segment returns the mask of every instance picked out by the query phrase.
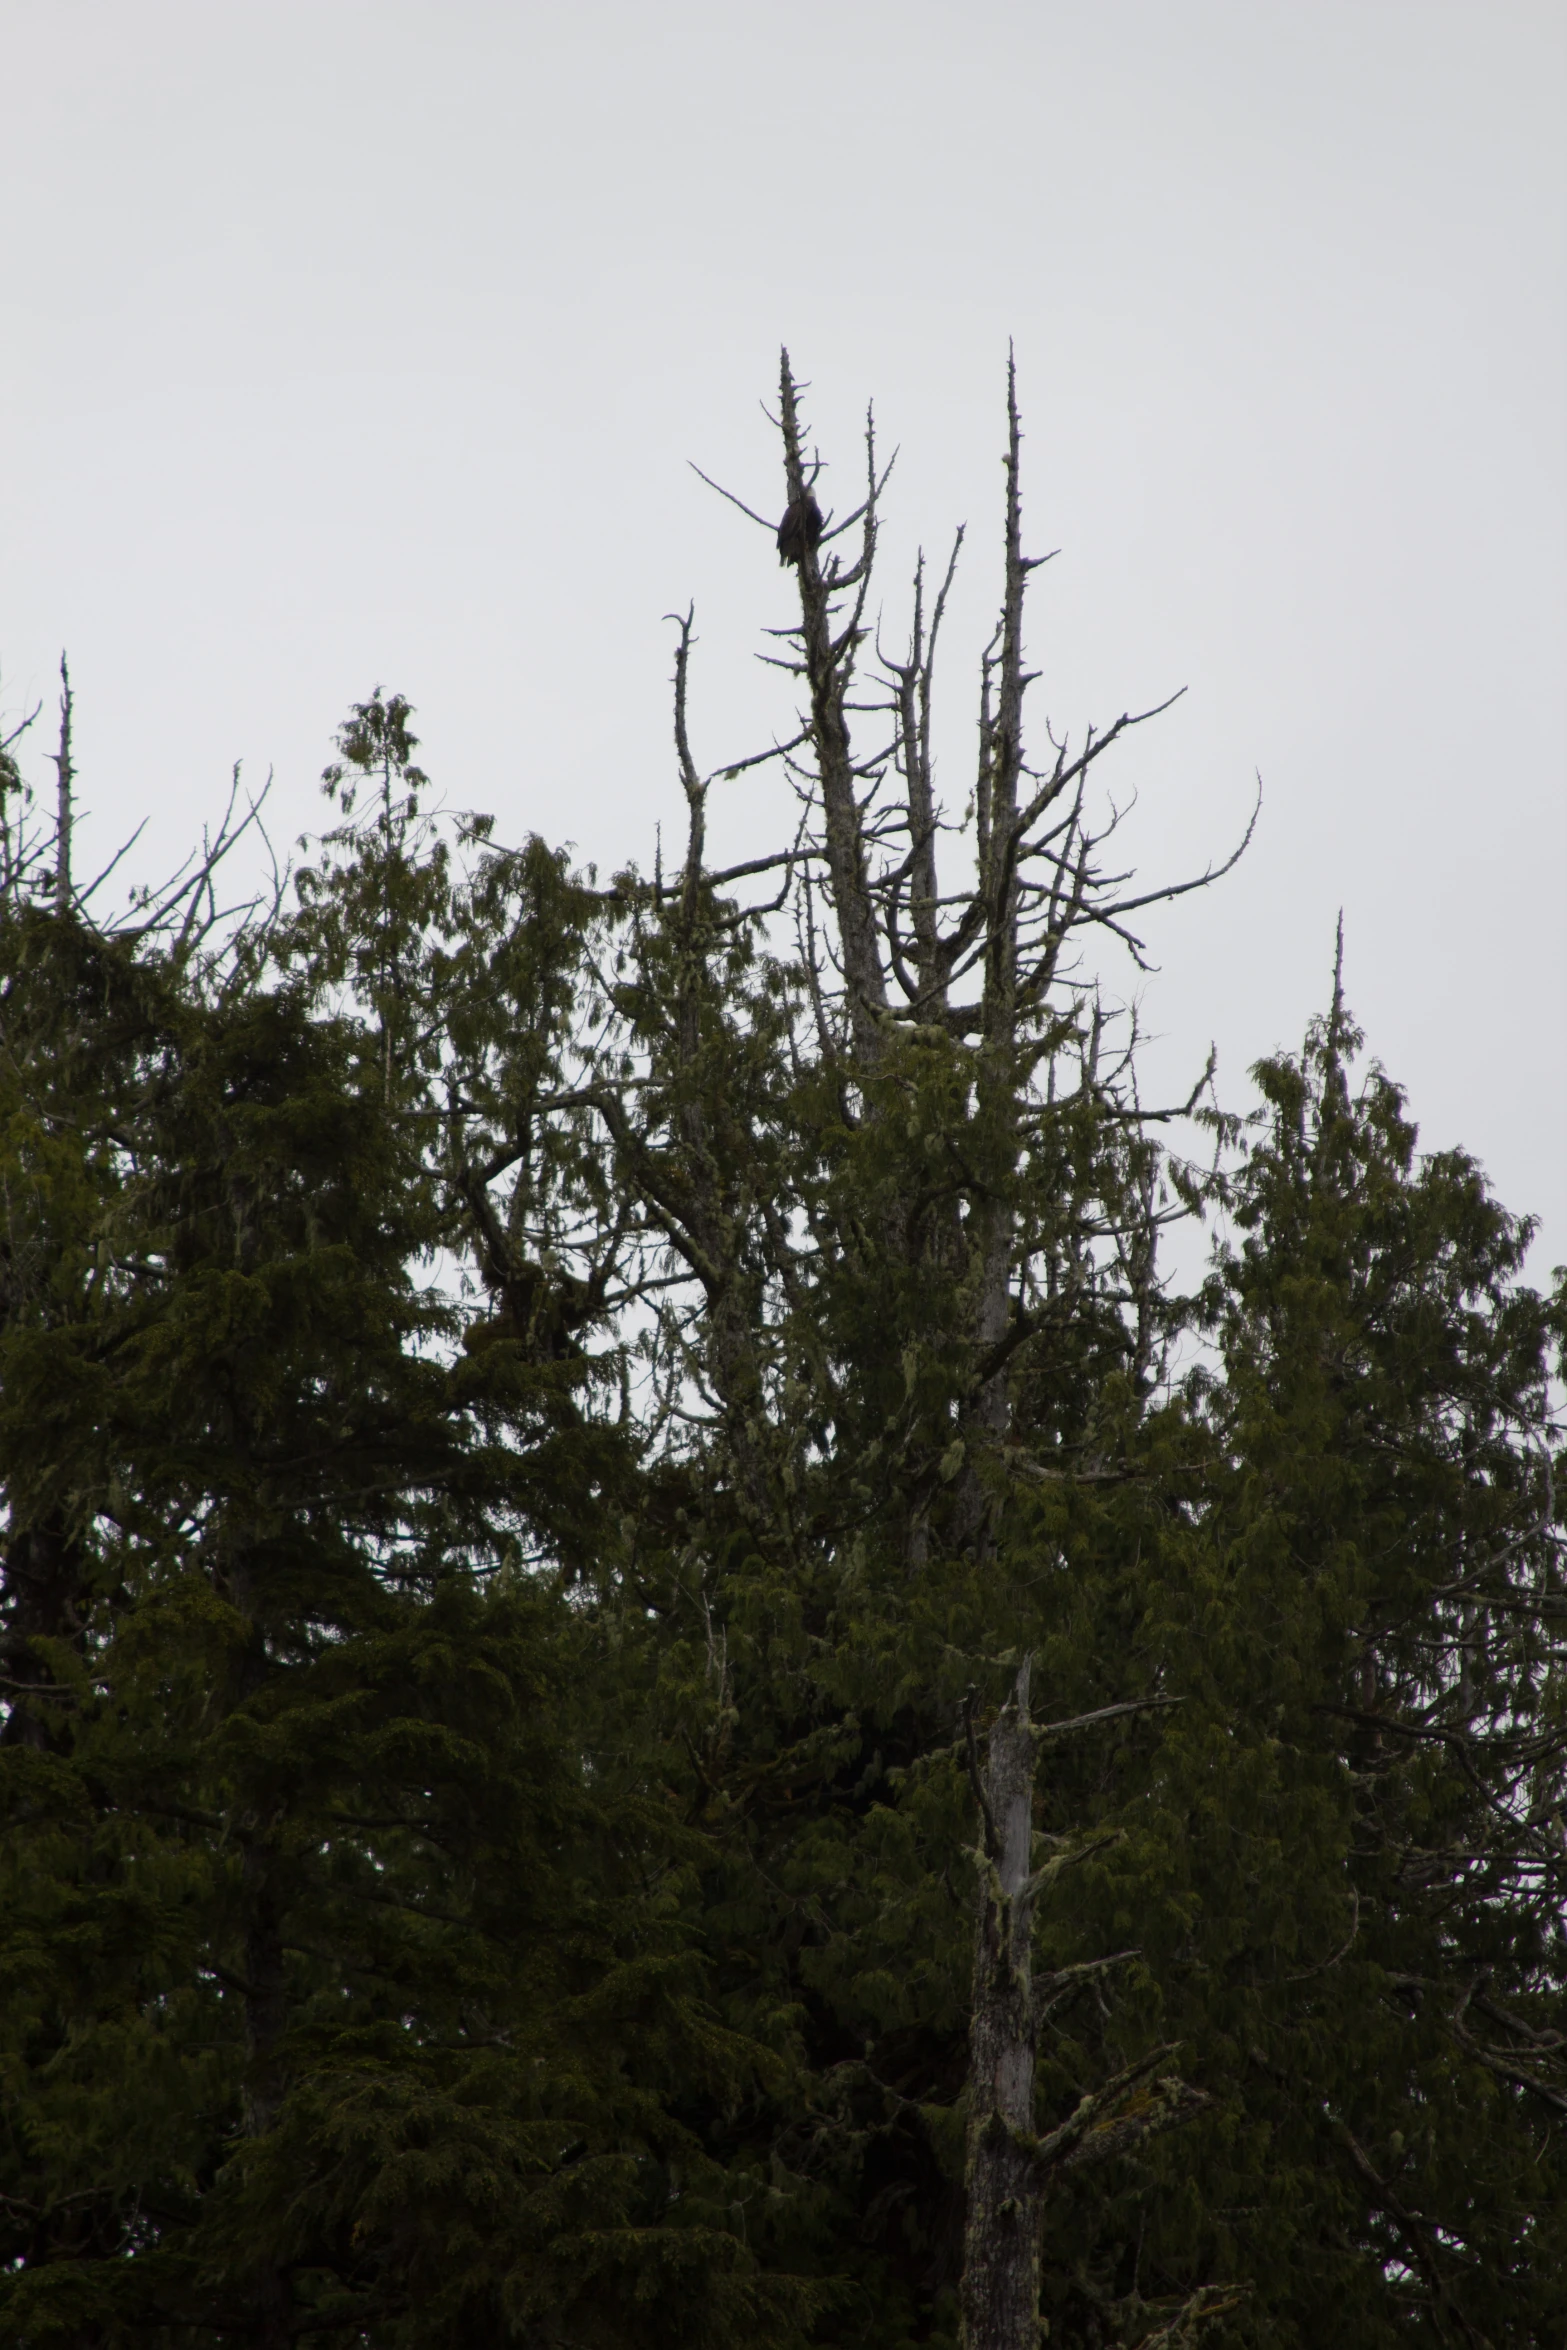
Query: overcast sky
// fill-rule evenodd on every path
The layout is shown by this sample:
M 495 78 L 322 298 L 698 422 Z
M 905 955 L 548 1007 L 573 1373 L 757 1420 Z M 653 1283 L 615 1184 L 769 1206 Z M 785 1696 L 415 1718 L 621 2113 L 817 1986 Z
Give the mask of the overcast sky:
M 1199 867 L 1233 845 L 1261 772 L 1264 813 L 1242 870 L 1156 925 L 1145 1003 L 1159 1081 L 1175 1087 L 1217 1040 L 1225 1101 L 1245 1106 L 1247 1068 L 1324 1005 L 1341 904 L 1351 1001 L 1434 1146 L 1471 1147 L 1509 1204 L 1545 1217 L 1538 1273 L 1567 1255 L 1567 271 L 1567 15 L 1554 0 L 888 0 L 715 1 L 1 0 L 0 706 L 14 717 L 72 656 L 82 795 L 104 840 L 149 815 L 148 863 L 170 861 L 219 803 L 230 764 L 274 776 L 280 840 L 317 820 L 316 780 L 345 707 L 379 682 L 416 702 L 426 761 L 451 805 L 494 809 L 504 838 L 535 828 L 606 864 L 651 860 L 654 826 L 677 809 L 668 739 L 669 609 L 696 599 L 698 744 L 713 763 L 767 742 L 788 708 L 754 652 L 790 606 L 769 542 L 695 480 L 692 458 L 767 514 L 781 504 L 776 450 L 761 410 L 789 342 L 840 509 L 852 498 L 865 403 L 895 444 L 884 614 L 896 642 L 912 554 L 970 526 L 943 701 L 942 783 L 960 804 L 972 759 L 975 659 L 997 588 L 1003 376 L 1009 336 L 1019 357 L 1030 546 L 1062 552 L 1036 583 L 1030 622 L 1035 737 L 1189 690 L 1123 765 L 1132 851 L 1149 877 Z M 719 844 L 754 849 L 780 812 L 767 784 L 731 787 Z

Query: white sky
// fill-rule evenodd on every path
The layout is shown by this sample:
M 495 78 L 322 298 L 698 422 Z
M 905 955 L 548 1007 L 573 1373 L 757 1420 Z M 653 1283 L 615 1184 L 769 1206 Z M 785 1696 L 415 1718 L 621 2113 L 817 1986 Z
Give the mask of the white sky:
M 1129 835 L 1145 874 L 1199 867 L 1234 841 L 1260 768 L 1267 796 L 1256 845 L 1237 876 L 1157 925 L 1156 1075 L 1173 1088 L 1216 1038 L 1231 1107 L 1257 1054 L 1294 1042 L 1327 992 L 1335 912 L 1346 909 L 1349 993 L 1377 1055 L 1408 1085 L 1426 1143 L 1473 1148 L 1509 1204 L 1544 1214 L 1538 1273 L 1567 1254 L 1567 627 L 1567 15 L 1551 0 L 840 0 L 496 4 L 496 0 L 0 0 L 0 705 L 14 717 L 72 656 L 82 794 L 105 841 L 151 815 L 147 864 L 171 862 L 220 801 L 230 764 L 275 776 L 281 840 L 316 820 L 315 783 L 340 716 L 378 681 L 417 703 L 425 758 L 451 804 L 494 809 L 504 838 L 536 828 L 607 864 L 651 859 L 654 822 L 674 822 L 664 612 L 697 599 L 699 739 L 713 762 L 765 743 L 788 710 L 753 653 L 790 604 L 770 546 L 686 470 L 691 457 L 767 513 L 781 504 L 776 456 L 758 407 L 789 341 L 842 508 L 852 497 L 865 401 L 902 454 L 892 488 L 885 614 L 896 642 L 912 550 L 971 526 L 946 682 L 943 779 L 955 804 L 968 784 L 976 655 L 997 583 L 1002 377 L 1008 335 L 1019 353 L 1031 546 L 1064 550 L 1035 585 L 1034 736 L 1191 689 L 1122 769 L 1141 795 Z M 767 784 L 734 785 L 719 840 L 750 854 L 780 811 Z

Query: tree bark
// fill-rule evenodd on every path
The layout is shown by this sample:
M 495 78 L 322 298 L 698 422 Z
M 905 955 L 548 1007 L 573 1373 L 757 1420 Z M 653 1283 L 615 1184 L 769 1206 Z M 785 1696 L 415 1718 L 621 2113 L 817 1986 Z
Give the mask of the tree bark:
M 824 568 L 814 547 L 803 546 L 797 568 L 801 606 L 801 663 L 808 683 L 811 733 L 821 794 L 824 847 L 841 951 L 846 1007 L 857 1054 L 865 1068 L 875 1068 L 881 1057 L 888 996 L 846 707 L 874 550 L 876 479 L 872 470 L 863 552 L 850 577 L 839 574 L 831 556 Z M 805 500 L 811 488 L 801 437 L 796 385 L 786 349 L 780 357 L 780 414 L 788 497 L 791 504 Z M 831 607 L 834 595 L 857 583 L 859 589 L 847 627 L 834 638 Z
M 1031 1866 L 1035 1742 L 1029 1714 L 1030 1659 L 1018 1669 L 1013 1695 L 992 1729 L 982 1785 L 971 1743 L 971 1761 L 983 1818 L 984 1862 L 977 1923 L 970 2042 L 970 2092 L 966 2168 L 967 2212 L 961 2301 L 963 2350 L 1037 2350 L 1039 2276 L 1040 2182 L 1034 2152 L 1034 2093 L 1037 2031 L 1031 1968 L 1032 1899 Z
M 72 729 L 73 703 L 66 656 L 62 652 L 60 664 L 61 690 L 59 749 L 55 757 L 57 772 L 57 822 L 55 846 L 55 912 L 62 916 L 69 911 L 72 903 L 71 862 L 74 768 L 72 756 Z

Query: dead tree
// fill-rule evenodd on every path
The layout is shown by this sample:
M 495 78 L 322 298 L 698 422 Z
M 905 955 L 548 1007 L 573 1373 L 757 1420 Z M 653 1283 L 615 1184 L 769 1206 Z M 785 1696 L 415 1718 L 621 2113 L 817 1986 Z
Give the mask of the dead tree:
M 1031 763 L 1024 738 L 1026 586 L 1042 560 L 1024 552 L 1016 369 L 1008 360 L 1001 608 L 981 665 L 977 754 L 967 828 L 947 819 L 937 789 L 931 722 L 937 646 L 963 538 L 960 529 L 932 603 L 920 559 L 906 656 L 883 656 L 862 685 L 880 508 L 888 477 L 867 419 L 863 497 L 848 516 L 790 536 L 800 611 L 781 660 L 802 687 L 801 745 L 787 754 L 808 815 L 800 896 L 825 908 L 840 986 L 817 994 L 823 1049 L 840 1053 L 860 1117 L 878 1117 L 876 1080 L 899 1045 L 921 1036 L 962 1057 L 975 1181 L 943 1227 L 909 1213 L 906 1245 L 960 1259 L 967 1326 L 953 1334 L 967 1369 L 957 1408 L 958 1473 L 949 1532 L 983 1565 L 1012 1456 L 1012 1377 L 1044 1320 L 1039 1305 L 1085 1243 L 1069 1218 L 1020 1212 L 1016 1173 L 1067 1092 L 1141 1132 L 1149 1121 L 1136 1100 L 1130 1032 L 1112 1055 L 1097 975 L 1081 950 L 1090 937 L 1119 943 L 1145 968 L 1138 913 L 1216 880 L 1245 849 L 1190 880 L 1137 890 L 1105 855 L 1118 815 L 1096 814 L 1089 790 L 1107 753 L 1177 696 L 1072 741 L 1049 733 L 1048 759 Z M 1069 1856 L 1035 1867 L 1032 1830 L 1036 1745 L 1026 1661 L 992 1730 L 984 1775 L 972 1758 L 984 1829 L 974 1966 L 963 2307 L 968 2350 L 1031 2350 L 1037 2338 L 1039 2205 L 1053 2171 L 1103 2158 L 1196 2111 L 1203 2101 L 1169 2070 L 1173 2050 L 1159 2049 L 1100 2088 L 1051 2133 L 1035 2134 L 1036 2015 L 1030 1963 L 1035 1896 Z M 797 380 L 783 353 L 777 410 L 789 519 L 811 511 L 821 467 L 807 445 Z M 1103 1219 L 1121 1263 L 1150 1267 L 1160 1214 L 1146 1160 Z M 915 1508 L 905 1534 L 911 1572 L 923 1556 L 924 1528 Z M 958 833 L 957 874 L 943 871 L 942 835 Z M 874 731 L 861 749 L 850 717 L 868 707 Z
M 1009 1493 L 1028 1480 L 1103 1474 L 1087 1451 L 1040 1461 L 1018 1439 L 1016 1384 L 1090 1292 L 1124 1318 L 1137 1379 L 1153 1379 L 1154 1252 L 1160 1224 L 1181 1210 L 1160 1196 L 1152 1129 L 1197 1100 L 1158 1113 L 1136 1095 L 1134 1021 L 1106 1001 L 1092 950 L 1109 943 L 1147 968 L 1138 914 L 1216 880 L 1243 851 L 1187 880 L 1139 890 L 1112 857 L 1118 812 L 1096 794 L 1102 761 L 1176 696 L 1073 738 L 1046 730 L 1047 755 L 1031 757 L 1025 732 L 1027 583 L 1043 559 L 1025 553 L 1017 380 L 1008 363 L 1000 613 L 980 666 L 976 755 L 964 816 L 949 815 L 938 788 L 932 721 L 937 653 L 964 534 L 959 530 L 934 595 L 918 562 L 906 652 L 886 654 L 870 622 L 881 509 L 890 471 L 867 418 L 863 491 L 845 516 L 822 510 L 822 476 L 787 351 L 777 387 L 785 519 L 721 489 L 792 565 L 798 609 L 769 658 L 797 683 L 798 725 L 773 746 L 705 774 L 691 748 L 691 615 L 681 620 L 675 668 L 675 750 L 689 830 L 678 874 L 622 877 L 602 901 L 636 938 L 642 1027 L 589 1055 L 575 1081 L 537 1104 L 600 1118 L 638 1200 L 637 1230 L 583 1246 L 583 1275 L 643 1300 L 656 1321 L 671 1427 L 705 1421 L 725 1465 L 722 1485 L 761 1551 L 786 1564 L 797 1536 L 796 1496 L 813 1472 L 805 1441 L 792 1452 L 786 1393 L 811 1345 L 810 1300 L 819 1265 L 861 1248 L 860 1206 L 794 1204 L 792 1215 L 826 1219 L 805 1234 L 766 1198 L 725 1136 L 723 954 L 738 929 L 793 918 L 804 979 L 797 1054 L 837 1083 L 841 1133 L 888 1136 L 930 1067 L 950 1081 L 943 1182 L 931 1187 L 914 1165 L 876 1190 L 868 1250 L 913 1298 L 941 1289 L 943 1390 L 922 1421 L 867 1432 L 885 1468 L 879 1531 L 914 1578 L 937 1543 L 989 1574 Z M 969 1732 L 983 1830 L 974 1958 L 964 2310 L 969 2350 L 1035 2350 L 1040 2209 L 1053 2175 L 1127 2149 L 1199 2108 L 1162 2047 L 1111 2077 L 1043 2133 L 1034 2110 L 1039 2007 L 1031 1960 L 1035 1900 L 1074 1855 L 1034 1855 L 1036 1729 L 1025 1663 L 991 1731 L 985 1766 Z M 784 762 L 802 807 L 796 839 L 724 872 L 707 864 L 707 797 L 713 782 L 775 758 Z M 1072 1120 L 1100 1136 L 1091 1206 L 1039 1175 Z M 831 1365 L 817 1364 L 810 1428 L 841 1424 Z M 524 1145 L 495 1140 L 481 1181 L 512 1168 Z M 809 1540 L 830 1547 L 837 1536 L 819 1511 Z M 737 905 L 741 881 L 777 894 Z
M 1094 1846 L 1060 1846 L 1038 1861 L 1033 1821 L 1037 1755 L 1042 1742 L 1084 1732 L 1144 1709 L 1132 1702 L 1041 1729 L 1030 1720 L 1032 1659 L 1025 1657 L 991 1730 L 984 1765 L 980 1760 L 970 1705 L 965 1720 L 969 1770 L 982 1830 L 971 2011 L 962 2315 L 964 2350 L 1033 2350 L 1038 2332 L 1040 2230 L 1045 2196 L 1056 2177 L 1130 2152 L 1156 2133 L 1191 2119 L 1210 2102 L 1173 2070 L 1176 2047 L 1163 2043 L 1083 2097 L 1072 2114 L 1043 2136 L 1037 2131 L 1035 2080 L 1041 2014 L 1064 1987 L 1060 1976 L 1035 1983 L 1032 1951 L 1035 1905 L 1041 1891 Z M 1230 2304 L 1207 2293 L 1195 2297 L 1185 2314 L 1194 2320 Z M 1107 1972 L 1136 1953 L 1119 1952 L 1091 1971 Z

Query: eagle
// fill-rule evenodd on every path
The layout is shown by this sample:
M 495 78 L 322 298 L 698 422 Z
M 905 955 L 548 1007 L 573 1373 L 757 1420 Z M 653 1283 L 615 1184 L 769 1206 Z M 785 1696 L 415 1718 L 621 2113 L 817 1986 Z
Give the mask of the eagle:
M 807 550 L 814 551 L 820 543 L 824 525 L 822 512 L 814 496 L 808 490 L 789 504 L 778 528 L 777 543 L 781 566 L 792 563 L 798 565 Z

